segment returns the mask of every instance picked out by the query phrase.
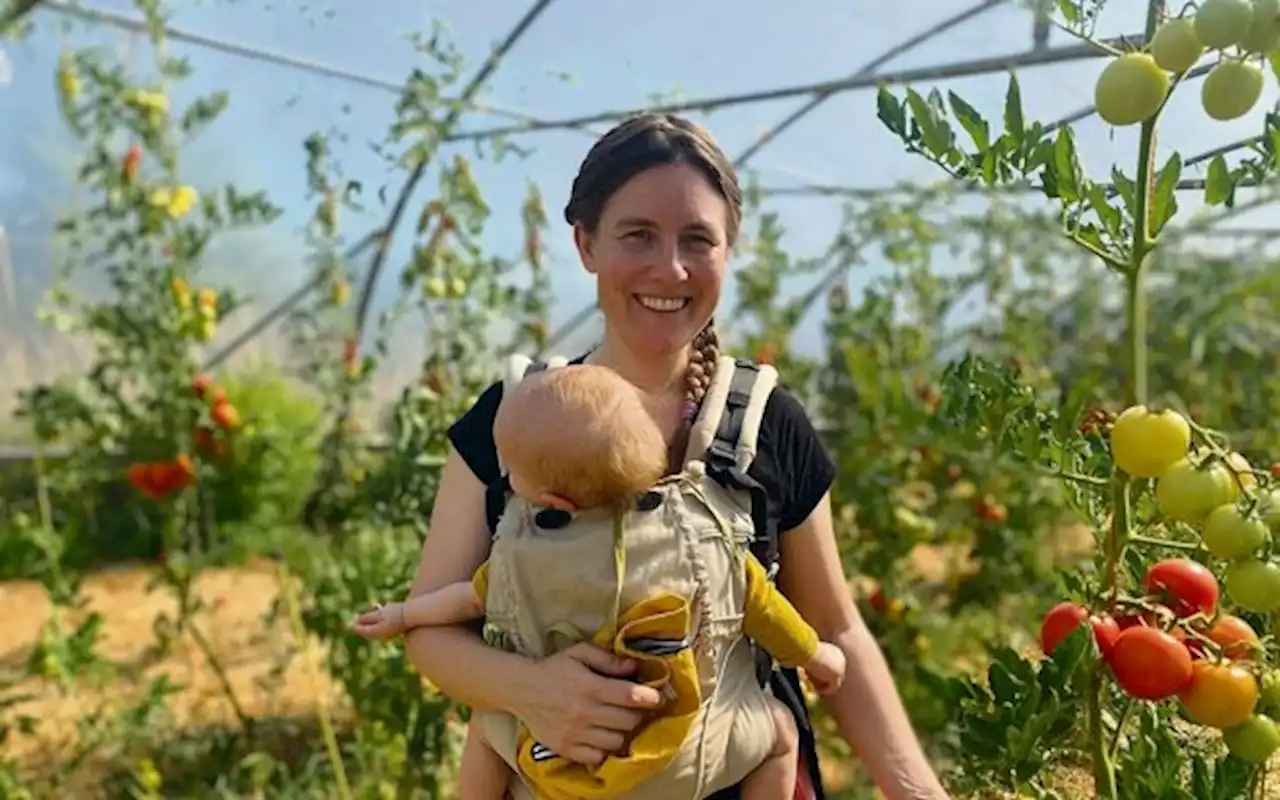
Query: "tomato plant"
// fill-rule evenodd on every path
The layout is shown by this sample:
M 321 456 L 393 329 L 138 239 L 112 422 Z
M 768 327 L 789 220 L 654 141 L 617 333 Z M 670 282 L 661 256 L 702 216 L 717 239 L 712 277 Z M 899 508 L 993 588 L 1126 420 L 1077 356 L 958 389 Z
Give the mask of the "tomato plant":
M 1094 34 L 1100 2 L 1059 3 L 1061 27 L 1111 53 L 1095 84 L 1095 112 L 1108 125 L 1137 127 L 1135 170 L 1112 166 L 1107 186 L 1086 173 L 1070 125 L 1048 128 L 1024 118 L 1017 76 L 1010 78 L 1000 131 L 956 93 L 879 90 L 878 117 L 907 147 L 959 181 L 992 187 L 1033 179 L 1061 211 L 1062 235 L 1113 276 L 1123 317 L 1124 340 L 1112 353 L 1123 362 L 1123 396 L 1115 417 L 1083 411 L 1084 401 L 1064 391 L 1057 404 L 1066 426 L 1047 411 L 1004 449 L 1031 467 L 1059 477 L 1099 545 L 1091 568 L 1062 573 L 1062 592 L 1042 622 L 1041 639 L 1047 662 L 1017 669 L 1007 657 L 996 657 L 986 690 L 956 687 L 954 697 L 973 700 L 958 716 L 967 767 L 1012 790 L 1028 788 L 1054 748 L 1045 739 L 1032 746 L 1007 740 L 1002 752 L 989 726 L 1038 713 L 1042 731 L 1060 723 L 1056 707 L 1068 696 L 1081 698 L 1087 711 L 1079 725 L 1097 796 L 1205 796 L 1257 786 L 1256 770 L 1240 766 L 1273 752 L 1274 724 L 1256 710 L 1268 649 L 1242 615 L 1260 615 L 1267 631 L 1271 612 L 1280 608 L 1280 567 L 1272 561 L 1268 472 L 1255 469 L 1236 443 L 1204 422 L 1211 410 L 1194 395 L 1204 383 L 1180 383 L 1152 369 L 1150 344 L 1166 331 L 1149 327 L 1150 276 L 1160 271 L 1170 223 L 1178 214 L 1177 190 L 1186 158 L 1175 151 L 1159 164 L 1155 144 L 1164 108 L 1206 51 L 1215 60 L 1201 86 L 1201 112 L 1211 120 L 1237 119 L 1256 106 L 1264 78 L 1257 63 L 1279 58 L 1276 14 L 1245 0 L 1209 0 L 1167 13 L 1164 2 L 1149 2 L 1144 36 L 1149 46 L 1101 43 Z M 1231 167 L 1221 154 L 1213 154 L 1203 199 L 1212 208 L 1230 204 L 1237 186 L 1272 171 L 1275 161 L 1243 159 Z M 953 369 L 955 399 L 942 401 L 943 414 L 983 398 L 1024 396 L 1026 408 L 1039 410 L 1034 391 L 1014 380 L 998 388 L 979 369 Z M 1200 725 L 1223 728 L 1226 754 L 1203 755 L 1159 728 L 1179 706 Z M 1107 654 L 1074 638 L 1090 612 L 1109 614 L 1120 631 Z M 1019 430 L 1016 414 L 999 420 L 969 410 L 950 416 L 953 424 L 999 439 Z M 1156 751 L 1191 769 L 1187 774 L 1152 769 Z M 1039 681 L 1039 701 L 1019 687 Z M 1280 130 L 1274 117 L 1266 117 L 1268 134 Z M 1208 789 L 1209 779 L 1228 783 Z

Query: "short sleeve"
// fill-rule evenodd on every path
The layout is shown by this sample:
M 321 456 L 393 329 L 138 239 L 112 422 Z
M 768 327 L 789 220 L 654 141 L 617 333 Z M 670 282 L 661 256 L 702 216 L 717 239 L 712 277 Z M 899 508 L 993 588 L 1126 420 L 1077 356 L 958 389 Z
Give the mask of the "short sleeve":
M 477 478 L 483 483 L 488 484 L 498 479 L 500 474 L 496 448 L 493 437 L 493 425 L 501 400 L 503 385 L 500 381 L 491 385 L 482 393 L 473 406 L 458 419 L 449 429 L 448 434 L 450 442 Z
M 766 404 L 761 425 L 757 457 L 750 472 L 765 488 L 777 506 L 780 533 L 794 529 L 807 520 L 834 482 L 836 467 L 803 406 L 791 392 L 779 385 L 772 392 Z

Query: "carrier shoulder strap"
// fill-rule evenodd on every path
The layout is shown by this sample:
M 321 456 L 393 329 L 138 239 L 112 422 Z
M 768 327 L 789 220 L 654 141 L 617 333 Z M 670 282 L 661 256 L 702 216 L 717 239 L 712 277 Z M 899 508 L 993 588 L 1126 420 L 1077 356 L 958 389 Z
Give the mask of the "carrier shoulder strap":
M 708 390 L 701 410 L 691 431 L 686 460 L 699 459 L 705 462 L 709 470 L 723 470 L 736 479 L 744 479 L 757 454 L 760 427 L 768 398 L 777 384 L 777 371 L 772 365 L 759 365 L 723 356 L 718 359 L 712 384 Z
M 759 365 L 722 356 L 717 362 L 713 380 L 692 430 L 686 459 L 701 459 L 706 466 L 708 476 L 726 488 L 747 492 L 751 499 L 750 507 L 755 537 L 750 549 L 766 568 L 769 580 L 775 580 L 780 566 L 778 510 L 771 501 L 765 488 L 748 473 L 757 455 L 760 429 L 768 399 L 777 384 L 777 371 L 770 365 Z M 757 678 L 761 686 L 768 685 L 774 676 L 776 664 L 764 648 L 755 647 Z M 779 689 L 786 689 L 786 681 L 774 682 Z
M 503 373 L 503 398 L 519 383 L 528 376 L 545 370 L 559 368 L 567 365 L 570 361 L 562 356 L 554 356 L 544 360 L 534 359 L 522 354 L 513 354 L 507 359 Z M 486 487 L 485 506 L 487 524 L 491 535 L 496 532 L 499 520 L 510 496 L 510 485 L 506 468 L 498 455 L 499 477 Z

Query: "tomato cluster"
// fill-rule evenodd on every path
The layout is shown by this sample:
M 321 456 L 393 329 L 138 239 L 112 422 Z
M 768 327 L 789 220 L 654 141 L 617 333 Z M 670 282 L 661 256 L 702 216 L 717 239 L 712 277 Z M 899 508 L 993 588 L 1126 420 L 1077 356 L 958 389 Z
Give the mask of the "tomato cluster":
M 1261 639 L 1248 622 L 1237 616 L 1218 612 L 1219 584 L 1212 572 L 1197 562 L 1178 558 L 1158 561 L 1149 568 L 1142 581 L 1148 595 L 1121 614 L 1092 613 L 1083 606 L 1065 601 L 1056 605 L 1045 615 L 1040 632 L 1042 650 L 1050 655 L 1063 639 L 1082 624 L 1089 623 L 1099 653 L 1119 688 L 1134 699 L 1155 702 L 1177 698 L 1188 720 L 1221 730 L 1228 747 L 1239 757 L 1263 761 L 1280 748 L 1280 728 L 1271 717 L 1280 714 L 1280 672 L 1267 672 L 1260 659 L 1264 652 Z
M 1280 727 L 1272 718 L 1280 716 L 1280 674 L 1267 668 L 1265 642 L 1245 619 L 1221 608 L 1224 599 L 1238 609 L 1262 613 L 1280 610 L 1280 567 L 1269 559 L 1273 532 L 1280 530 L 1280 489 L 1265 489 L 1258 481 L 1267 473 L 1254 470 L 1243 456 L 1226 448 L 1180 413 L 1137 405 L 1119 414 L 1108 431 L 1113 464 L 1134 492 L 1149 490 L 1155 515 L 1143 531 L 1191 527 L 1200 535 L 1198 546 L 1168 540 L 1168 546 L 1188 546 L 1224 563 L 1223 583 L 1209 566 L 1191 558 L 1166 558 L 1152 563 L 1142 577 L 1139 597 L 1117 596 L 1108 613 L 1093 612 L 1081 605 L 1063 601 L 1048 611 L 1040 627 L 1041 648 L 1049 655 L 1070 632 L 1088 622 L 1099 654 L 1121 691 L 1138 700 L 1156 702 L 1177 698 L 1187 719 L 1223 731 L 1223 740 L 1234 755 L 1249 760 L 1266 760 L 1280 747 Z M 1146 535 L 1142 543 L 1166 546 Z
M 225 390 L 214 383 L 208 375 L 198 374 L 192 378 L 190 386 L 193 394 L 208 406 L 208 419 L 197 426 L 193 434 L 194 451 L 201 457 L 219 459 L 226 457 L 230 451 L 229 435 L 241 425 L 239 413 L 227 397 Z M 191 456 L 181 453 L 171 460 L 152 462 L 135 462 L 127 469 L 127 479 L 132 486 L 151 500 L 161 500 L 190 486 L 197 479 L 197 470 Z
M 195 467 L 189 456 L 182 454 L 170 461 L 135 463 L 128 468 L 127 478 L 131 486 L 152 500 L 160 500 L 186 488 L 194 482 L 196 475 Z
M 215 426 L 225 431 L 232 431 L 240 426 L 241 420 L 238 410 L 229 400 L 224 389 L 216 385 L 208 375 L 198 374 L 192 379 L 191 386 L 193 394 L 199 399 L 205 401 L 209 409 L 210 419 Z
M 1280 0 L 1203 0 L 1194 15 L 1169 19 L 1158 28 L 1146 51 L 1120 54 L 1101 73 L 1095 86 L 1095 101 L 1099 115 L 1109 124 L 1120 126 L 1137 124 L 1153 118 L 1164 104 L 1173 86 L 1171 75 L 1180 75 L 1194 67 L 1206 51 L 1216 51 L 1218 61 L 1201 83 L 1201 107 L 1209 118 L 1223 122 L 1240 118 L 1253 109 L 1261 97 L 1264 82 L 1263 71 L 1252 62 L 1257 54 L 1270 53 L 1280 47 Z

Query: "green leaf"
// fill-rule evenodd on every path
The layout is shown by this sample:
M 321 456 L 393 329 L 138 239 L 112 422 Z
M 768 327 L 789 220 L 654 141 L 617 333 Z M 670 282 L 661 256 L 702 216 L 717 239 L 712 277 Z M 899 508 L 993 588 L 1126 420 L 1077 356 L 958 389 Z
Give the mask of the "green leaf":
M 957 121 L 970 137 L 975 147 L 979 152 L 986 151 L 990 145 L 990 134 L 988 124 L 979 112 L 953 91 L 948 93 L 951 107 Z
M 1112 204 L 1105 190 L 1096 183 L 1090 183 L 1086 189 L 1086 198 L 1090 206 L 1097 215 L 1105 231 L 1113 237 L 1120 237 L 1123 218 L 1121 211 Z
M 877 115 L 881 122 L 892 132 L 899 136 L 906 135 L 906 123 L 904 111 L 901 102 L 882 84 L 877 93 Z
M 1004 114 L 1004 122 L 1005 130 L 1017 143 L 1021 143 L 1025 132 L 1020 90 L 1016 75 L 1011 73 L 1005 101 Z
M 910 87 L 907 91 L 907 103 L 911 110 L 913 119 L 919 128 L 925 149 L 931 154 L 941 159 L 948 155 L 951 148 L 952 136 L 950 128 L 936 106 Z
M 1232 178 L 1224 157 L 1221 153 L 1211 161 L 1206 179 L 1204 194 L 1204 202 L 1212 206 L 1227 203 L 1231 199 L 1234 189 Z
M 1058 0 L 1057 4 L 1059 11 L 1067 23 L 1075 23 L 1079 21 L 1079 5 L 1071 0 Z
M 1149 221 L 1149 234 L 1156 237 L 1177 211 L 1176 189 L 1181 175 L 1182 162 L 1180 154 L 1175 152 L 1169 158 L 1156 177 L 1155 188 L 1151 203 Z
M 1068 125 L 1059 128 L 1054 147 L 1054 155 L 1053 168 L 1057 176 L 1057 185 L 1059 197 L 1066 203 L 1076 203 L 1080 198 L 1080 189 L 1081 169 L 1077 158 L 1072 131 Z
M 1280 50 L 1273 50 L 1267 53 L 1267 60 L 1273 74 L 1279 82 L 1280 80 Z
M 1113 167 L 1111 174 L 1115 193 L 1121 198 L 1124 208 L 1132 220 L 1136 215 L 1136 184 L 1117 168 Z

